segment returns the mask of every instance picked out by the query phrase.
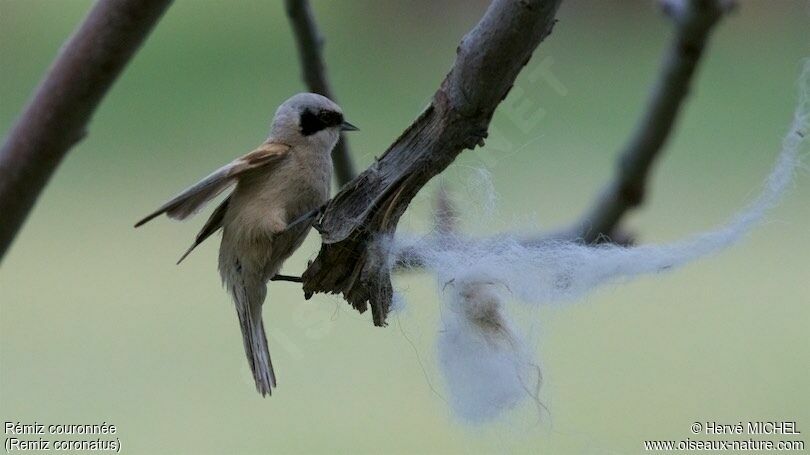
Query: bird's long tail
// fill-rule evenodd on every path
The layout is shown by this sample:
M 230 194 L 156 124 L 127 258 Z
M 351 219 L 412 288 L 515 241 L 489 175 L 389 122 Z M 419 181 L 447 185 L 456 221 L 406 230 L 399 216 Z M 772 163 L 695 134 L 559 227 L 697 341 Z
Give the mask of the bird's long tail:
M 253 286 L 242 284 L 232 284 L 231 289 L 234 299 L 243 339 L 247 359 L 254 377 L 257 391 L 264 396 L 271 394 L 271 389 L 276 387 L 276 380 L 269 352 L 261 314 L 261 308 L 266 292 L 266 287 L 264 283 L 258 283 Z

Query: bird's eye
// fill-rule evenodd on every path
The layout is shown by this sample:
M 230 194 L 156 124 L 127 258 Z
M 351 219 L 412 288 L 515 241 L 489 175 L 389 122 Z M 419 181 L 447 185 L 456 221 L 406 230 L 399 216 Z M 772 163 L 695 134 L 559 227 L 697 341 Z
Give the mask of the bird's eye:
M 321 110 L 316 112 L 306 109 L 301 114 L 299 122 L 301 129 L 301 133 L 305 136 L 311 135 L 327 128 L 340 126 L 343 121 L 343 117 L 341 113 L 327 110 Z
M 328 127 L 332 127 L 341 125 L 343 121 L 342 115 L 338 112 L 323 110 L 319 112 L 318 116 L 322 123 Z

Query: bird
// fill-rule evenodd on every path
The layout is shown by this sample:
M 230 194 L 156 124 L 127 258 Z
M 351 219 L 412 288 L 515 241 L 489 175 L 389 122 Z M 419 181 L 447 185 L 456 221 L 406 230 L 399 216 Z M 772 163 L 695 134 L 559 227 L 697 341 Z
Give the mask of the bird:
M 267 293 L 267 282 L 278 274 L 283 264 L 301 245 L 311 227 L 311 220 L 301 223 L 301 219 L 316 211 L 328 201 L 332 169 L 331 153 L 343 131 L 354 131 L 359 129 L 345 120 L 342 109 L 330 99 L 314 93 L 299 93 L 284 101 L 276 110 L 267 139 L 255 149 L 223 166 L 167 202 L 135 224 L 136 228 L 163 214 L 173 219 L 184 220 L 197 212 L 218 195 L 233 187 L 231 192 L 213 212 L 191 245 L 178 262 L 182 262 L 196 247 L 221 228 L 222 234 L 218 259 L 218 267 L 223 285 L 231 295 L 236 309 L 246 354 L 258 391 L 263 397 L 271 394 L 277 383 L 268 348 L 262 317 L 262 306 Z

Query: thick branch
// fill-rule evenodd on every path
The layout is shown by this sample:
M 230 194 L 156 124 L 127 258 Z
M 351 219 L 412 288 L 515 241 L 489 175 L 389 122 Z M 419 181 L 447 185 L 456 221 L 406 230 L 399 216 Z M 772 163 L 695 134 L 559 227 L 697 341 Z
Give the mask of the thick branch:
M 79 28 L 62 49 L 34 96 L 9 134 L 0 150 L 0 260 L 4 255 L 50 177 L 69 149 L 86 135 L 86 127 L 93 113 L 105 94 L 170 4 L 172 0 L 99 0 Z
M 675 125 L 680 110 L 689 92 L 690 84 L 713 28 L 722 16 L 732 8 L 730 0 L 661 0 L 665 13 L 672 18 L 676 26 L 673 39 L 665 56 L 659 79 L 653 90 L 644 112 L 629 142 L 621 153 L 613 181 L 605 188 L 592 207 L 576 225 L 560 236 L 589 243 L 616 236 L 616 230 L 623 216 L 632 209 L 642 204 L 646 194 L 648 177 L 653 164 L 663 149 Z
M 552 30 L 555 14 L 561 0 L 494 0 L 481 20 L 462 40 L 458 48 L 455 64 L 435 94 L 430 105 L 373 165 L 344 187 L 332 200 L 316 225 L 322 236 L 323 244 L 318 256 L 309 266 L 303 275 L 305 295 L 309 296 L 316 292 L 342 293 L 348 302 L 363 313 L 371 302 L 374 325 L 384 325 L 391 301 L 392 291 L 388 266 L 389 259 L 380 242 L 373 242 L 376 236 L 394 233 L 400 217 L 420 188 L 449 165 L 462 150 L 483 144 L 491 118 L 498 104 L 504 99 L 521 69 L 528 61 L 535 48 Z
M 299 55 L 303 78 L 308 88 L 312 92 L 320 94 L 334 101 L 336 101 L 329 83 L 322 51 L 324 44 L 324 40 L 318 29 L 313 13 L 308 0 L 285 0 L 286 9 L 294 34 Z M 340 188 L 356 176 L 348 144 L 345 134 L 341 133 L 340 139 L 333 152 L 333 162 L 337 183 Z

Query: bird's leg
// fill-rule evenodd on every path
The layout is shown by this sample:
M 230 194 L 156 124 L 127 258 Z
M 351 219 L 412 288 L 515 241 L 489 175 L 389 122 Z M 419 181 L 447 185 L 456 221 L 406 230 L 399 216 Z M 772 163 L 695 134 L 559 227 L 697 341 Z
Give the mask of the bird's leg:
M 296 227 L 304 223 L 310 222 L 320 217 L 323 213 L 328 203 L 326 203 L 321 206 L 307 213 L 288 224 L 282 232 L 287 232 Z M 269 281 L 283 281 L 299 283 L 303 283 L 303 279 L 299 276 L 295 276 L 276 274 Z
M 303 281 L 301 277 L 287 275 L 277 274 L 270 278 L 270 281 L 285 281 L 298 283 L 302 283 Z
M 310 222 L 319 218 L 322 216 L 328 204 L 328 202 L 317 208 L 308 212 L 302 216 L 288 224 L 285 229 L 286 232 L 301 224 Z M 315 229 L 318 230 L 318 226 L 314 225 Z

